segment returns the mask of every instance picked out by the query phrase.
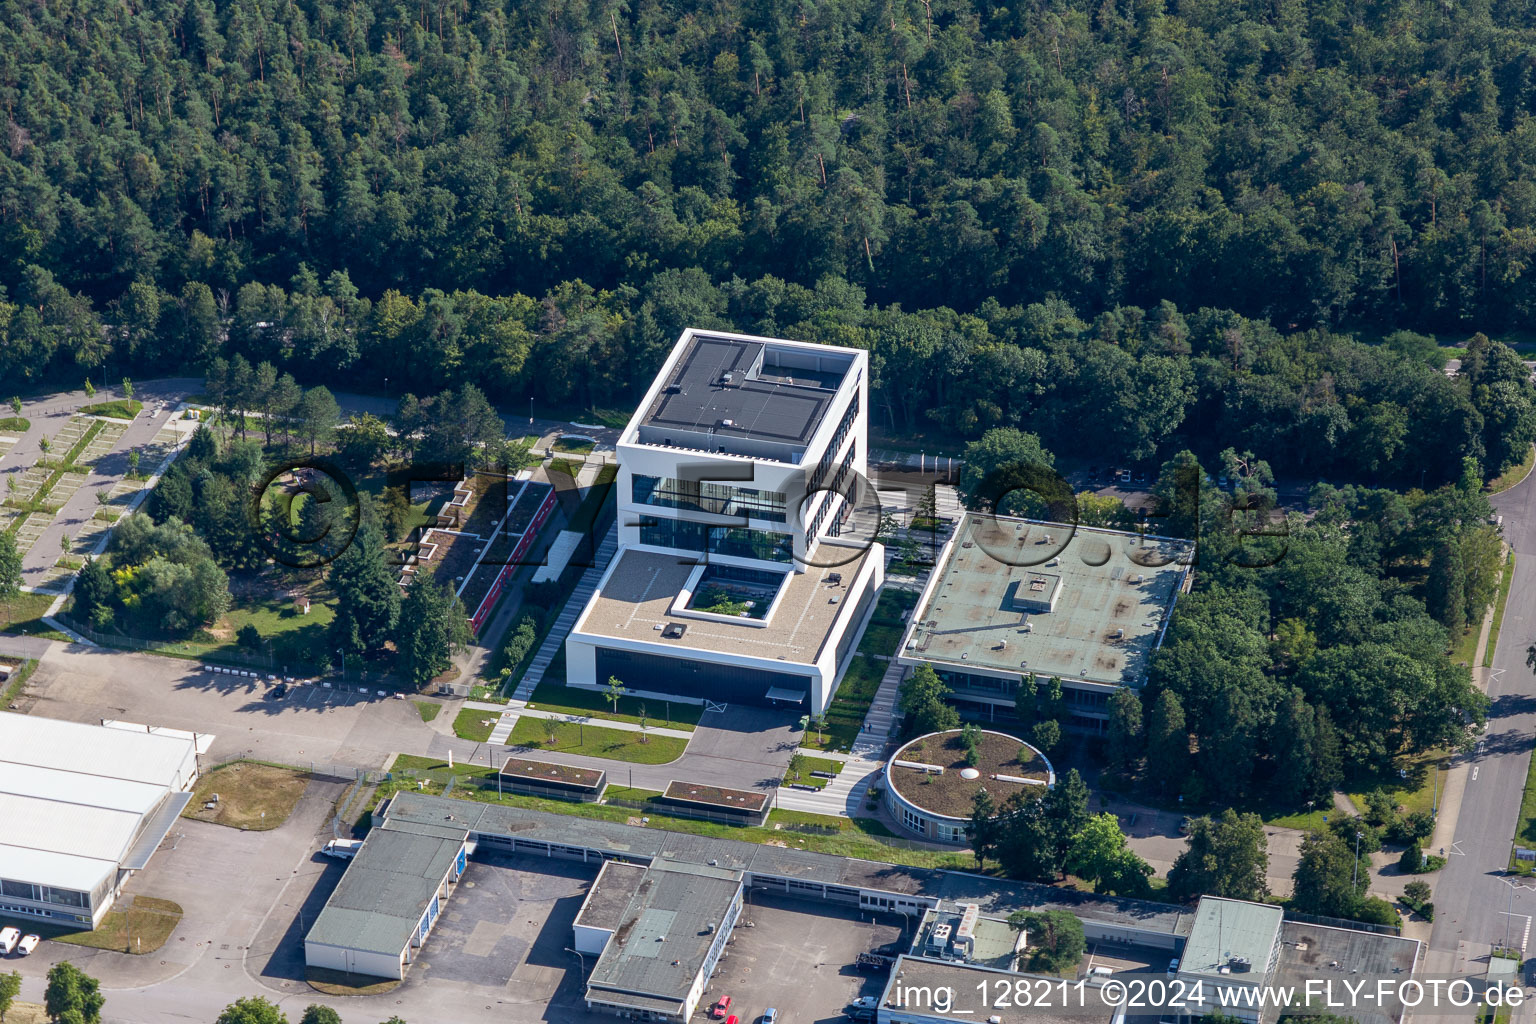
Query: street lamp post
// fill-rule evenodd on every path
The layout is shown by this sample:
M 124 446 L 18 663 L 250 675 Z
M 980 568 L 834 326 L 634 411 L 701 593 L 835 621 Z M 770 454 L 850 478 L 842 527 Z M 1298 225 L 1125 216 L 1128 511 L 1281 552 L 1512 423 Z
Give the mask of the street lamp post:
M 565 947 L 565 951 L 570 952 L 577 956 L 580 962 L 583 983 L 585 982 L 586 974 L 584 956 L 581 952 L 569 947 Z
M 1353 887 L 1358 888 L 1359 848 L 1360 842 L 1364 832 L 1357 830 L 1355 834 L 1356 843 L 1355 844 L 1355 857 L 1353 881 Z

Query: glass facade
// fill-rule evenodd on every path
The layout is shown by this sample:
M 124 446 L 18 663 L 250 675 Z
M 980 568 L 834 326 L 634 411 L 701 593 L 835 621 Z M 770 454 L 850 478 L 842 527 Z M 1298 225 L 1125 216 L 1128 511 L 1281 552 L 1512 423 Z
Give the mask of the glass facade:
M 729 556 L 784 562 L 793 560 L 793 541 L 790 535 L 763 531 L 742 527 L 713 526 L 692 521 L 659 518 L 641 520 L 639 524 L 639 542 L 643 544 Z
M 717 483 L 683 480 L 635 474 L 632 479 L 632 499 L 635 503 L 684 510 L 748 518 L 773 522 L 787 522 L 787 496 L 781 492 Z
M 90 906 L 90 894 L 78 891 L 44 886 L 7 879 L 0 879 L 0 895 L 73 908 L 86 908 Z

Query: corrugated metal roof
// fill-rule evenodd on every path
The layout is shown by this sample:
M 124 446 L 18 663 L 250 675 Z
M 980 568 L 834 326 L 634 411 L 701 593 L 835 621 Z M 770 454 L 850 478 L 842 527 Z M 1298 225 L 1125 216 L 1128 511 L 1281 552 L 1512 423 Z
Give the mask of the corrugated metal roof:
M 703 966 L 706 955 L 741 886 L 740 880 L 726 872 L 677 871 L 668 866 L 657 866 L 648 870 L 631 898 L 628 907 L 593 970 L 588 986 L 593 990 L 646 996 L 667 1000 L 685 1000 Z
M 0 793 L 0 822 L 4 822 L 4 836 L 13 845 L 55 853 L 66 853 L 116 862 L 129 847 L 143 815 L 113 809 L 64 804 L 7 793 Z M 10 877 L 32 881 L 45 880 L 6 875 Z
M 164 796 L 167 788 L 163 785 L 106 777 L 7 761 L 0 770 L 0 793 L 20 795 L 67 805 L 80 805 L 119 810 L 142 814 L 153 810 Z
M 193 747 L 192 739 L 160 734 L 146 733 L 32 716 L 0 715 L 0 772 L 7 763 L 27 764 L 97 776 L 166 785 L 174 784 Z
M 985 912 L 1005 914 L 1017 909 L 1065 909 L 1082 918 L 1181 935 L 1188 933 L 1194 915 L 1168 904 L 1106 896 L 958 872 L 897 865 L 755 844 L 740 840 L 707 837 L 508 806 L 458 800 L 407 791 L 393 796 L 388 812 L 390 820 L 440 821 L 446 812 L 468 821 L 470 830 L 595 850 L 623 856 L 670 863 L 690 863 L 938 900 L 961 900 L 978 903 Z
M 410 940 L 427 907 L 460 851 L 469 829 L 430 822 L 387 822 L 371 831 L 346 870 L 345 874 L 306 936 L 306 941 L 397 956 Z
M 117 870 L 117 861 L 85 857 L 69 854 L 0 844 L 0 877 L 86 892 L 92 891 L 97 884 Z

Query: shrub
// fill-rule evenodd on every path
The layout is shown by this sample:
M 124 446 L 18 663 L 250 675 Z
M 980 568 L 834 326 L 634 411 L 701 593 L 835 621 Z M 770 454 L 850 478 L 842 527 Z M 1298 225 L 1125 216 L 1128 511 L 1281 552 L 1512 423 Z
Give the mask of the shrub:
M 1351 916 L 1358 921 L 1388 926 L 1394 926 L 1400 924 L 1400 915 L 1389 902 L 1379 897 L 1370 896 L 1361 900 Z
M 258 629 L 254 624 L 247 623 L 239 629 L 236 635 L 237 644 L 244 650 L 255 650 L 259 648 L 262 642 L 262 638 Z
M 1416 840 L 1406 846 L 1399 860 L 1398 865 L 1400 872 L 1411 874 L 1416 874 L 1422 872 L 1424 858 L 1421 848 Z

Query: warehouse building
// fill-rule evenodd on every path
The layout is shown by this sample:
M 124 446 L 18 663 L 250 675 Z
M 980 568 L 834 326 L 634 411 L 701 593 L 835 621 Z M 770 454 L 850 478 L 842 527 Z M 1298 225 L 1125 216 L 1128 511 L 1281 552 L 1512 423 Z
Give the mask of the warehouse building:
M 435 821 L 388 821 L 372 829 L 304 940 L 307 966 L 398 979 L 426 941 L 467 862 L 467 827 L 457 819 L 452 809 Z
M 595 687 L 616 676 L 632 690 L 822 712 L 831 700 L 883 581 L 883 550 L 859 515 L 873 504 L 861 499 L 867 467 L 868 355 L 860 350 L 692 329 L 684 332 L 617 443 L 619 549 L 565 641 L 568 683 Z
M 198 755 L 214 737 L 117 723 L 94 725 L 14 714 L 0 715 L 0 822 L 6 823 L 0 838 L 0 913 L 80 928 L 96 928 L 132 873 L 144 868 L 188 801 L 198 774 Z
M 588 1008 L 640 1019 L 681 1024 L 693 1015 L 743 907 L 743 886 L 740 872 L 701 865 L 662 863 L 647 867 L 606 861 L 589 890 L 575 924 L 575 948 L 582 952 L 599 954 L 584 995 Z
M 1052 677 L 1061 679 L 1073 728 L 1097 733 L 1106 727 L 1109 697 L 1119 686 L 1142 687 L 1152 655 L 1160 645 L 1179 593 L 1187 589 L 1194 546 L 1180 539 L 967 512 L 949 538 L 912 615 L 897 657 L 904 666 L 930 665 L 953 690 L 950 700 L 964 712 L 990 720 L 1013 717 L 1018 688 L 1025 677 L 1034 676 L 1042 688 Z

